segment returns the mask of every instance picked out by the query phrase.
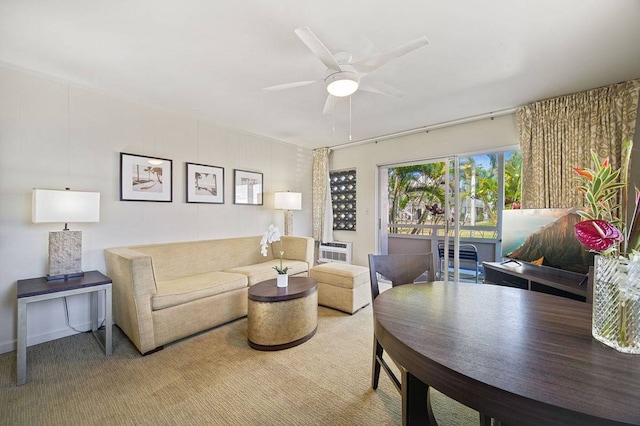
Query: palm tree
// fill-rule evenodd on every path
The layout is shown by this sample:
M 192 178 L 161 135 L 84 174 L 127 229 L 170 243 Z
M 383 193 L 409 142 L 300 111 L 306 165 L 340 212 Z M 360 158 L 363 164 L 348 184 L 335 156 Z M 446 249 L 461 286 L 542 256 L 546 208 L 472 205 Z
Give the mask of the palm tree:
M 486 215 L 492 223 L 496 223 L 496 213 L 498 194 L 498 158 L 497 154 L 488 154 L 490 169 L 486 170 L 482 168 L 478 170 L 476 182 L 476 198 L 483 204 Z
M 164 183 L 162 181 L 163 171 L 162 167 L 154 167 L 152 170 L 152 172 L 156 175 L 157 179 L 157 180 L 160 184 Z
M 486 215 L 493 224 L 496 220 L 496 206 L 498 186 L 497 175 L 497 171 L 494 167 L 490 170 L 485 170 L 481 168 L 478 172 L 477 179 L 476 198 L 483 204 Z
M 504 185 L 505 197 L 505 207 L 509 208 L 513 205 L 521 202 L 522 184 L 521 172 L 522 166 L 522 159 L 520 151 L 514 151 L 505 162 L 505 181 Z
M 419 165 L 398 167 L 389 169 L 389 224 L 404 222 L 402 214 L 406 212 L 407 207 L 411 207 L 412 215 L 410 222 L 414 224 L 424 224 L 431 212 L 430 208 L 433 203 L 444 203 L 444 193 L 441 186 L 442 177 L 444 173 L 444 163 L 430 163 Z M 393 227 L 390 231 L 397 233 L 398 229 Z M 418 232 L 417 228 L 412 231 L 414 234 Z
M 151 173 L 153 169 L 153 167 L 151 166 L 147 166 L 143 171 L 147 172 L 148 174 L 148 181 L 151 181 Z

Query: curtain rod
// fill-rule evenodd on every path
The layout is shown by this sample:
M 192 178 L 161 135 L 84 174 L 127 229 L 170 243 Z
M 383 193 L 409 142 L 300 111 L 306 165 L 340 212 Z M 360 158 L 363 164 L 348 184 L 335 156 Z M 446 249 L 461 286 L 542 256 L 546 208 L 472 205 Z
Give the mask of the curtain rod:
M 335 150 L 353 147 L 359 145 L 386 140 L 433 130 L 476 121 L 488 118 L 492 118 L 510 114 L 515 112 L 516 108 L 507 109 L 488 113 L 435 124 L 390 134 L 372 138 L 347 143 L 330 148 L 330 150 Z

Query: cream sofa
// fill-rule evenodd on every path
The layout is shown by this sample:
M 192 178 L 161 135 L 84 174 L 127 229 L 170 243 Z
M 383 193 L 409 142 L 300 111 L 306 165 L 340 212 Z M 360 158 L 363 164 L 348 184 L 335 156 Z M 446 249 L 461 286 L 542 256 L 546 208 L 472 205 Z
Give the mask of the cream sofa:
M 113 283 L 113 319 L 143 355 L 162 348 L 165 344 L 247 315 L 247 294 L 249 286 L 268 279 L 275 278 L 277 274 L 273 267 L 280 262 L 280 250 L 284 251 L 283 266 L 288 267 L 288 274 L 307 276 L 309 269 L 313 265 L 314 245 L 312 238 L 283 236 L 281 241 L 269 245 L 268 256 L 262 256 L 260 249 L 261 236 L 158 244 L 105 249 L 106 270 Z

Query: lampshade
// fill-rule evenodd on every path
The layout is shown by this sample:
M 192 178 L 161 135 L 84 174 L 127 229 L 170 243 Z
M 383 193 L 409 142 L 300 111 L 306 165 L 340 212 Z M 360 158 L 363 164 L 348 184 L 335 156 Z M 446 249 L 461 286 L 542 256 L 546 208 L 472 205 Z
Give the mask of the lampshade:
M 359 88 L 359 76 L 355 73 L 343 71 L 332 74 L 324 80 L 327 84 L 327 91 L 332 95 L 338 97 L 345 97 L 354 93 Z
M 301 210 L 302 206 L 301 200 L 303 194 L 295 192 L 276 192 L 275 195 L 274 208 L 282 210 Z
M 100 214 L 100 192 L 94 192 L 75 191 L 65 190 L 52 190 L 34 189 L 32 195 L 32 219 L 33 223 L 65 223 L 88 222 L 99 222 Z

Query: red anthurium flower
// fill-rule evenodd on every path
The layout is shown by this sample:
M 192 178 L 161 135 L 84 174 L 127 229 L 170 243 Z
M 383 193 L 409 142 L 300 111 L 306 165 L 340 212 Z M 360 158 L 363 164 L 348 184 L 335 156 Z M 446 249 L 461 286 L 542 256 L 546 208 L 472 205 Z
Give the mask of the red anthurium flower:
M 623 241 L 623 236 L 619 229 L 608 222 L 601 220 L 588 220 L 580 222 L 575 225 L 575 233 L 580 243 L 584 246 L 591 250 L 600 251 L 604 251 L 611 247 L 616 241 Z
M 581 168 L 573 167 L 573 170 L 578 174 L 590 180 L 593 180 L 593 175 L 589 172 Z

